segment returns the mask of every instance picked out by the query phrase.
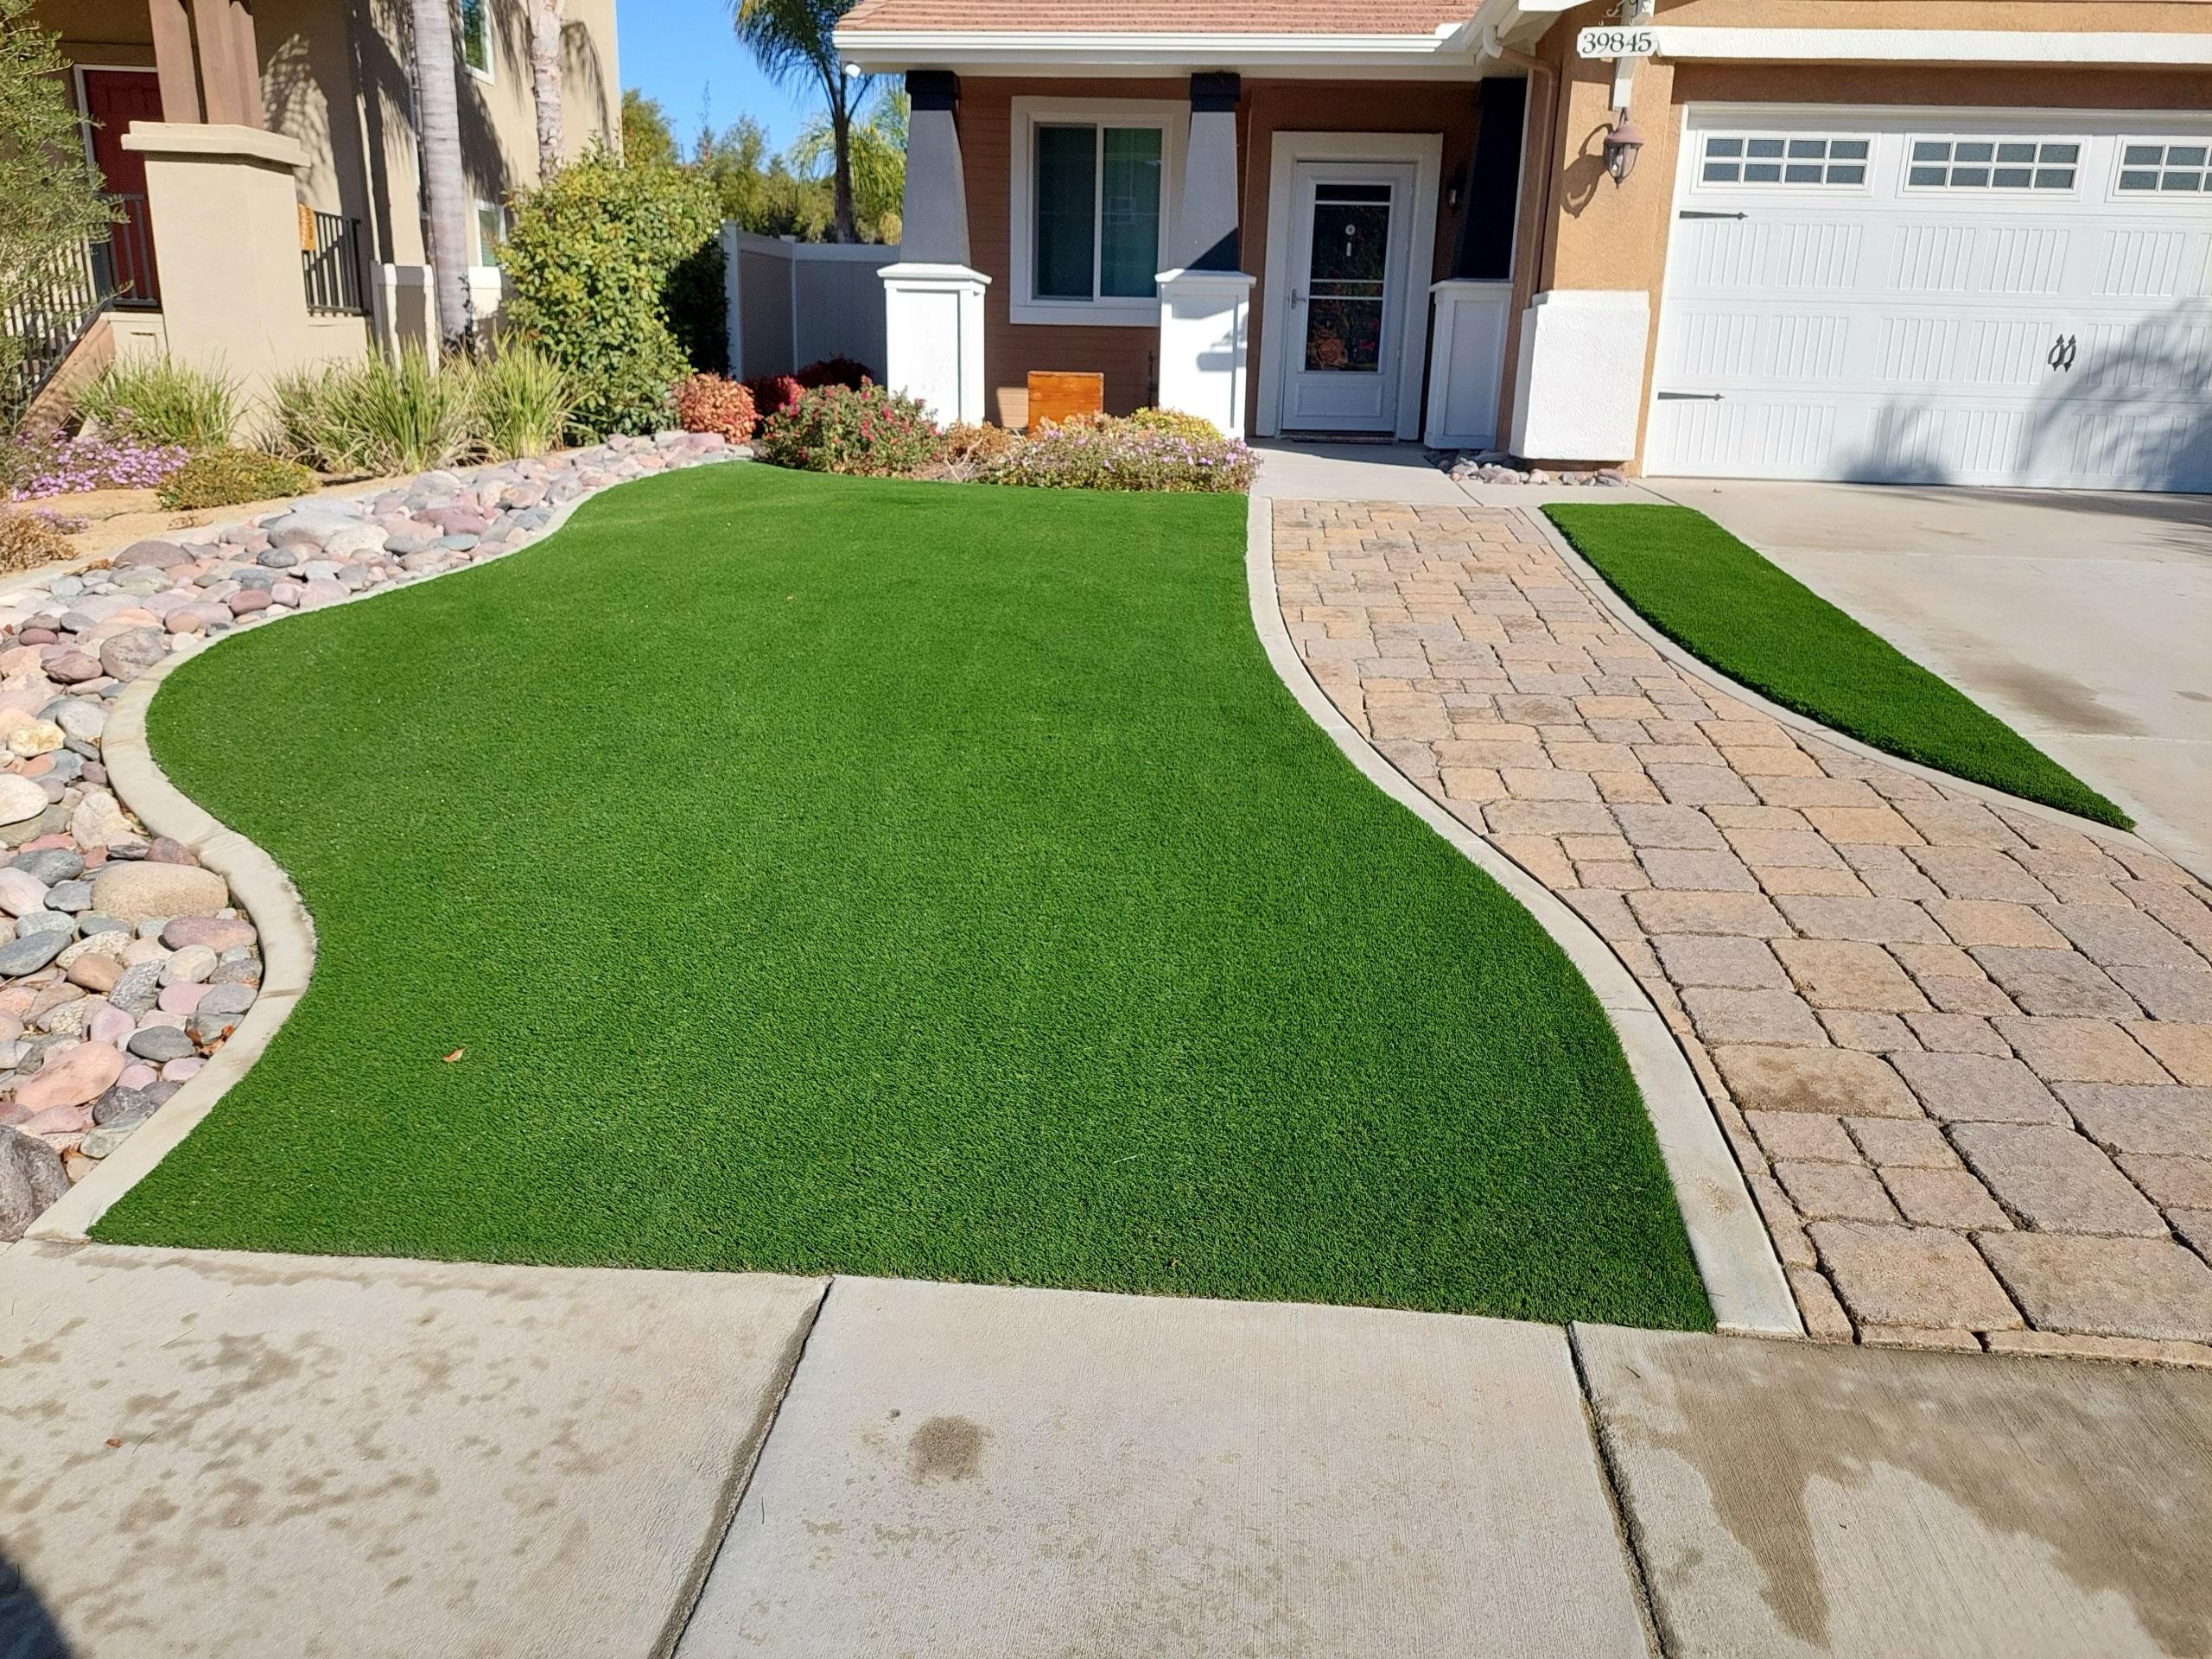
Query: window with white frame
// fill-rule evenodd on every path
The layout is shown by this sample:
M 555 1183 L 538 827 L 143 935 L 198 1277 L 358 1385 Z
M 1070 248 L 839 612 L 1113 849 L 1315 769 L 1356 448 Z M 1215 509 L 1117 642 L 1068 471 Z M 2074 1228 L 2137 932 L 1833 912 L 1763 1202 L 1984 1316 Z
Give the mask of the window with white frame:
M 507 230 L 506 211 L 503 204 L 480 200 L 474 204 L 477 251 L 475 264 L 480 266 L 496 266 L 500 264 L 502 249 Z
M 461 0 L 460 13 L 459 48 L 467 71 L 486 79 L 493 77 L 493 57 L 490 9 L 492 0 Z
M 1011 294 L 1013 321 L 1150 323 L 1158 318 L 1157 276 L 1166 242 L 1181 141 L 1174 117 L 1186 109 L 1134 100 L 1079 105 L 1048 99 L 1018 99 L 1014 110 Z
M 1705 138 L 1700 181 L 1707 184 L 1797 185 L 1859 187 L 1866 183 L 1870 142 L 1864 138 L 1712 134 Z
M 1990 139 L 1915 139 L 1911 144 L 1906 177 L 1907 188 L 1935 189 L 2071 191 L 2075 187 L 2081 146 L 2077 142 Z
M 2127 194 L 2183 194 L 2212 192 L 2212 146 L 2202 141 L 2175 143 L 2126 142 L 2122 143 L 2118 189 Z

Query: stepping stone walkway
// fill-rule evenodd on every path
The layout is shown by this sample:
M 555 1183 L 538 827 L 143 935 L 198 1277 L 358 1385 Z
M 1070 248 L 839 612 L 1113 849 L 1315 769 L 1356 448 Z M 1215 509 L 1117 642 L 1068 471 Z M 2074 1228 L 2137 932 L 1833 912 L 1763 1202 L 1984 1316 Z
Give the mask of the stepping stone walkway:
M 1284 620 L 1315 681 L 1409 779 L 1575 908 L 1634 971 L 1680 1039 L 1746 1174 L 1812 1334 L 1826 1340 L 2212 1363 L 2212 892 L 2165 858 L 1950 787 L 1793 729 L 1668 661 L 1591 593 L 1533 518 L 1518 509 L 1280 502 L 1274 506 L 1274 557 Z
M 188 849 L 151 835 L 111 789 L 100 748 L 112 701 L 141 673 L 230 631 L 497 558 L 536 537 L 562 505 L 611 484 L 731 455 L 719 435 L 671 433 L 459 473 L 433 472 L 367 497 L 319 498 L 229 527 L 186 528 L 77 570 L 35 579 L 0 594 L 0 1244 L 13 1241 L 194 1077 L 253 1004 L 263 975 L 257 934 L 218 874 L 199 868 Z

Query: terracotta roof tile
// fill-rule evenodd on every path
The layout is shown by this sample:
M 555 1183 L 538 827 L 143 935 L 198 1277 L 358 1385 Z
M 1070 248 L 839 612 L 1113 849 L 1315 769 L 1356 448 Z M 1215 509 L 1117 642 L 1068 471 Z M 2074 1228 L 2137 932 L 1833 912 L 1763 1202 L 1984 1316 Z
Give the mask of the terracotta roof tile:
M 840 32 L 931 30 L 1097 33 L 1430 35 L 1440 25 L 1465 22 L 1474 14 L 1475 0 L 864 0 L 841 22 Z

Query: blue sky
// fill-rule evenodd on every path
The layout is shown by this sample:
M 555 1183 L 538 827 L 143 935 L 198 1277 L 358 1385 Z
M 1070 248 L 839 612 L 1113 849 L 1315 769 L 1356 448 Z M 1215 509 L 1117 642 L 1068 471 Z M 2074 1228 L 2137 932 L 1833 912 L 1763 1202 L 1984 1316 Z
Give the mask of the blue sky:
M 702 95 L 711 93 L 712 120 L 719 129 L 744 114 L 751 114 L 768 130 L 772 144 L 779 149 L 792 141 L 819 96 L 803 88 L 790 93 L 767 81 L 734 37 L 728 0 L 621 0 L 617 8 L 619 63 L 623 86 L 637 88 L 661 103 L 679 140 L 688 146 L 700 123 Z

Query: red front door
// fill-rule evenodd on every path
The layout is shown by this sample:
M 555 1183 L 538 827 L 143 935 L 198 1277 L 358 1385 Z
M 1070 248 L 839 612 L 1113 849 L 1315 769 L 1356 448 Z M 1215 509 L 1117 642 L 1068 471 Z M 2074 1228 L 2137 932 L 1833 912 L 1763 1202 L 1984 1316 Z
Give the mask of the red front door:
M 113 275 L 123 304 L 158 304 L 160 290 L 146 199 L 144 156 L 123 148 L 121 139 L 134 121 L 161 122 L 162 115 L 157 76 L 151 71 L 87 67 L 81 71 L 86 111 L 92 121 L 90 148 L 109 194 L 121 198 L 125 215 L 113 228 L 111 248 Z

